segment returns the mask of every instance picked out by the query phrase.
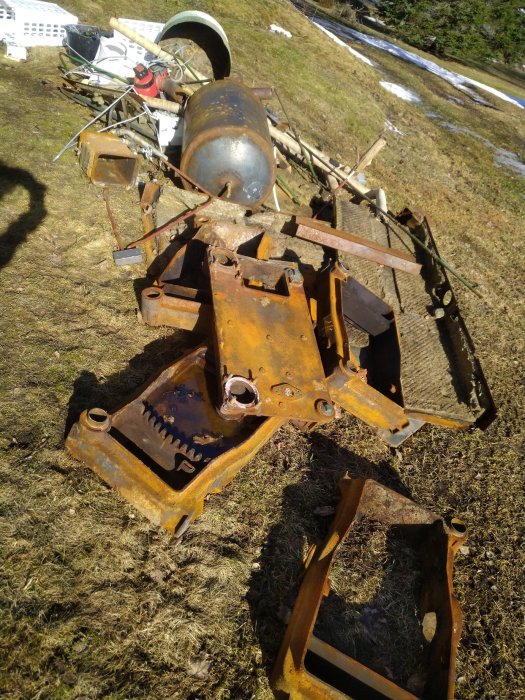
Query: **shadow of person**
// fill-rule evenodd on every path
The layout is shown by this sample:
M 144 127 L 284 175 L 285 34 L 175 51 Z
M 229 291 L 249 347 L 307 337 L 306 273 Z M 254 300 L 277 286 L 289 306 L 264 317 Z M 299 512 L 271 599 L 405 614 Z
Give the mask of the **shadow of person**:
M 26 240 L 29 233 L 37 228 L 47 215 L 44 201 L 47 187 L 33 177 L 29 171 L 19 168 L 10 167 L 4 162 L 0 160 L 0 200 L 19 186 L 25 188 L 29 195 L 29 205 L 26 211 L 19 215 L 18 219 L 7 226 L 5 230 L 0 233 L 0 268 L 9 263 L 17 247 Z
M 197 346 L 203 338 L 192 333 L 179 331 L 173 335 L 155 340 L 145 346 L 143 351 L 134 356 L 124 369 L 112 375 L 101 383 L 94 373 L 88 370 L 83 370 L 73 385 L 73 391 L 68 403 L 68 410 L 64 428 L 64 440 L 82 412 L 87 409 L 97 407 L 103 408 L 111 413 L 122 404 L 130 399 L 146 382 L 150 382 L 169 364 L 175 361 L 186 351 Z
M 388 461 L 381 461 L 377 465 L 338 445 L 334 441 L 320 433 L 314 432 L 309 436 L 311 448 L 309 473 L 301 482 L 286 487 L 282 496 L 281 520 L 271 528 L 257 566 L 250 578 L 248 598 L 253 626 L 257 631 L 266 672 L 270 676 L 299 587 L 305 553 L 310 544 L 323 542 L 339 499 L 338 482 L 345 473 L 354 478 L 372 478 L 402 495 L 410 497 L 409 493 Z M 386 594 L 376 593 L 366 604 L 348 605 L 347 601 L 334 593 L 329 596 L 330 602 L 327 612 L 320 621 L 323 626 L 321 636 L 330 643 L 329 632 L 339 629 L 342 620 L 362 617 L 363 624 L 374 627 L 376 610 Z M 350 655 L 352 649 L 347 646 L 340 650 Z M 384 554 L 388 556 L 389 546 L 387 537 Z M 369 650 L 363 645 L 363 654 Z M 331 640 L 340 643 L 339 639 Z

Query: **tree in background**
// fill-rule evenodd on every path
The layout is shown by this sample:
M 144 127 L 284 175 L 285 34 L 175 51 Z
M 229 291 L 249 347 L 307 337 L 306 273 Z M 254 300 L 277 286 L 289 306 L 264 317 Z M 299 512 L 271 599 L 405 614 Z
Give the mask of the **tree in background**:
M 393 25 L 408 42 L 425 49 L 430 49 L 439 54 L 448 54 L 472 58 L 501 58 L 507 62 L 517 62 L 525 60 L 525 0 L 385 0 L 381 5 L 382 16 L 389 24 Z

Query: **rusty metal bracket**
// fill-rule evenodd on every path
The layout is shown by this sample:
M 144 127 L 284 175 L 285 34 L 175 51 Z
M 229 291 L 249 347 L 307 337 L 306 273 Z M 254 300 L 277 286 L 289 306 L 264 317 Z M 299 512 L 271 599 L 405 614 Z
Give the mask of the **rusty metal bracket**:
M 462 521 L 454 520 L 448 525 L 437 515 L 372 480 L 351 479 L 347 476 L 340 481 L 341 499 L 325 542 L 320 546 L 311 549 L 306 560 L 304 576 L 292 614 L 273 670 L 271 685 L 277 698 L 295 700 L 372 700 L 416 700 L 421 697 L 437 700 L 452 700 L 454 693 L 456 653 L 462 626 L 462 615 L 459 604 L 453 593 L 453 560 L 456 552 L 468 535 Z M 318 638 L 313 633 L 322 600 L 330 592 L 329 575 L 339 546 L 363 517 L 392 526 L 400 526 L 415 544 L 420 560 L 422 579 L 420 610 L 422 637 L 426 643 L 426 668 L 422 675 L 423 689 L 417 696 Z
M 195 332 L 206 336 L 211 332 L 213 318 L 211 306 L 195 299 L 199 294 L 198 290 L 191 289 L 176 285 L 166 284 L 159 287 L 155 286 L 144 289 L 141 294 L 141 314 L 145 323 L 152 326 L 167 326 Z
M 225 249 L 211 247 L 208 252 L 208 259 L 215 324 L 216 347 L 223 401 L 221 408 L 222 415 L 235 418 L 245 415 L 271 415 L 305 421 L 327 422 L 335 415 L 328 391 L 303 284 L 303 277 L 297 269 L 282 261 L 262 261 L 236 254 Z
M 217 402 L 216 369 L 208 364 L 208 348 L 201 346 L 165 369 L 133 399 L 112 414 L 97 408 L 85 411 L 74 425 L 66 441 L 66 446 L 74 457 L 87 465 L 155 524 L 161 525 L 178 536 L 182 535 L 192 521 L 202 513 L 205 496 L 220 491 L 258 451 L 285 422 L 278 418 L 263 419 L 250 417 L 237 421 L 227 421 L 214 409 Z

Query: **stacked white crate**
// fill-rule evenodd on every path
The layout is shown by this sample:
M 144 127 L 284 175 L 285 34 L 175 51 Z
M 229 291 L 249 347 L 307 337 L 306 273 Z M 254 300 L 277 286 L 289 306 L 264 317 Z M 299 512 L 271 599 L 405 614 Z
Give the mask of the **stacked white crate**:
M 118 18 L 120 22 L 128 26 L 154 43 L 164 24 L 124 18 Z M 127 50 L 127 57 L 138 62 L 144 60 L 147 50 L 130 40 L 119 32 L 115 31 L 113 36 L 126 46 Z
M 23 47 L 42 46 L 61 46 L 65 34 L 64 25 L 79 23 L 78 18 L 55 4 L 36 0 L 0 0 L 0 40 Z

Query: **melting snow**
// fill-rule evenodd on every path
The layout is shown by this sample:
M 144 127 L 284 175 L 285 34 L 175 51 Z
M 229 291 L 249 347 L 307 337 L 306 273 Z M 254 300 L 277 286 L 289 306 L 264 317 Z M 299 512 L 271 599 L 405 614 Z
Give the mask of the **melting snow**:
M 457 88 L 468 92 L 473 98 L 477 96 L 467 86 L 474 86 L 487 92 L 503 100 L 525 109 L 522 99 L 510 96 L 485 84 L 466 77 L 442 67 L 436 63 L 404 49 L 384 39 L 368 35 L 331 21 L 318 19 L 315 23 L 325 32 L 325 28 L 320 26 L 321 23 L 329 26 L 347 39 L 357 41 L 385 51 L 401 59 L 414 64 L 443 79 Z
M 393 83 L 384 81 L 380 81 L 380 85 L 386 90 L 397 96 L 401 99 L 408 102 L 417 103 L 421 101 L 419 96 L 413 91 L 400 85 Z
M 367 57 L 362 54 L 351 47 L 345 42 L 338 37 L 325 27 L 320 24 L 319 21 L 312 21 L 316 26 L 337 44 L 345 48 L 354 56 L 360 60 L 368 65 L 373 66 L 377 65 Z
M 440 125 L 454 133 L 464 133 L 481 142 L 489 149 L 494 150 L 494 164 L 498 167 L 505 167 L 515 172 L 521 177 L 525 178 L 525 163 L 521 162 L 515 153 L 496 147 L 493 143 L 476 132 L 466 127 L 459 126 L 447 121 L 439 121 Z

